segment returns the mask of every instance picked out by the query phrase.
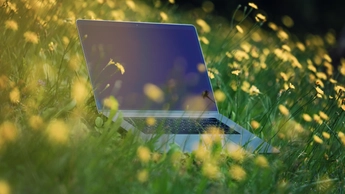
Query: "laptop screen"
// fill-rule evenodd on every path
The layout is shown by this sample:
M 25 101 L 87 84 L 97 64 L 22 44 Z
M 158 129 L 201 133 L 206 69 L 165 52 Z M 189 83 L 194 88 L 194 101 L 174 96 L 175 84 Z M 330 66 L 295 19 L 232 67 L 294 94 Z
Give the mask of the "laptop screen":
M 98 110 L 103 108 L 102 101 L 110 96 L 114 96 L 119 102 L 119 109 L 124 110 L 164 110 L 195 111 L 217 111 L 210 82 L 205 65 L 196 30 L 194 26 L 189 25 L 151 23 L 119 22 L 90 20 L 78 20 L 77 23 L 79 34 L 93 88 Z

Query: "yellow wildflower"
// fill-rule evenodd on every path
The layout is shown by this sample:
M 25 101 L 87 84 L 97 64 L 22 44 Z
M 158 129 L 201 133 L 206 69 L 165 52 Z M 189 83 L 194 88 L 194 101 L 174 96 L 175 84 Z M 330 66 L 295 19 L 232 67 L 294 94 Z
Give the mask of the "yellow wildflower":
M 251 124 L 251 127 L 255 130 L 259 128 L 260 127 L 260 123 L 258 121 L 254 120 L 252 120 L 250 124 Z
M 8 182 L 4 180 L 0 180 L 0 194 L 11 194 L 11 188 Z
M 228 143 L 226 149 L 227 147 L 227 152 L 229 157 L 239 163 L 242 163 L 246 157 L 247 154 L 245 150 L 241 147 L 237 145 L 232 143 Z
M 326 139 L 329 139 L 330 138 L 330 134 L 326 132 L 322 132 L 322 136 Z
M 103 103 L 105 107 L 112 109 L 110 110 L 114 110 L 116 111 L 118 110 L 118 106 L 119 106 L 118 102 L 112 95 L 111 97 L 104 99 Z
M 237 165 L 232 165 L 230 168 L 229 172 L 231 177 L 237 181 L 241 181 L 245 179 L 246 177 L 246 173 L 245 171 L 241 166 Z
M 210 26 L 203 20 L 201 19 L 197 19 L 196 22 L 202 29 L 202 31 L 204 31 L 206 33 L 210 32 L 211 30 Z
M 12 90 L 9 95 L 10 99 L 11 102 L 14 103 L 19 103 L 20 101 L 20 92 L 18 88 L 16 87 L 13 89 Z
M 69 137 L 69 130 L 67 125 L 64 121 L 60 120 L 56 119 L 58 120 L 52 120 L 49 124 L 47 128 L 46 132 L 48 136 L 48 139 L 56 143 L 66 143 Z
M 143 183 L 147 181 L 148 179 L 148 171 L 146 169 L 142 169 L 144 170 L 140 170 L 137 174 L 137 177 L 138 181 Z
M 239 31 L 242 35 L 244 31 L 243 30 L 241 26 L 237 25 L 236 24 L 236 28 L 238 31 L 238 33 Z
M 136 4 L 131 0 L 126 0 L 126 4 L 131 10 L 135 11 L 136 9 Z
M 266 16 L 262 15 L 264 14 L 258 13 L 255 17 L 255 18 L 257 22 L 265 22 L 266 20 Z
M 266 168 L 270 165 L 269 164 L 266 158 L 267 157 L 261 156 L 263 155 L 258 155 L 255 159 L 255 161 L 254 161 L 256 165 L 260 166 L 258 167 Z
M 220 174 L 219 167 L 217 165 L 210 162 L 205 162 L 202 167 L 202 171 L 203 175 L 211 179 L 215 179 L 219 177 L 219 172 Z
M 287 45 L 283 45 L 282 48 L 284 50 L 290 52 L 291 50 L 291 48 Z
M 125 70 L 122 64 L 118 63 L 115 63 L 115 66 L 120 70 L 121 74 L 124 74 Z
M 238 76 L 241 72 L 241 70 L 233 70 L 231 73 Z
M 291 27 L 294 25 L 294 22 L 292 18 L 286 15 L 282 17 L 282 22 L 285 26 L 290 28 Z
M 217 102 L 222 102 L 226 99 L 226 95 L 221 90 L 217 90 L 214 92 L 214 96 Z
M 43 128 L 43 120 L 40 116 L 36 115 L 32 115 L 34 116 L 31 116 L 29 120 L 29 124 L 32 129 L 37 130 L 41 128 L 42 126 Z
M 149 83 L 145 84 L 143 89 L 144 93 L 148 98 L 157 103 L 162 103 L 164 100 L 164 92 L 157 86 L 153 84 Z
M 288 116 L 289 115 L 289 111 L 285 106 L 280 104 L 278 107 L 278 108 L 283 115 Z
M 322 120 L 320 116 L 316 114 L 314 114 L 313 117 L 314 121 L 315 121 L 320 124 L 322 124 L 323 121 Z
M 174 4 L 175 2 L 175 0 L 169 0 L 169 3 Z
M 345 146 L 345 134 L 344 133 L 340 131 L 339 133 L 338 131 L 338 136 L 340 139 L 343 145 Z
M 312 121 L 312 117 L 309 115 L 305 113 L 302 115 L 302 116 L 305 121 L 307 122 L 311 122 Z
M 332 61 L 331 57 L 327 54 L 324 54 L 324 59 L 327 61 L 331 63 Z
M 252 95 L 256 95 L 260 94 L 260 91 L 256 86 L 252 85 L 249 90 L 249 94 Z
M 300 51 L 305 51 L 305 47 L 303 43 L 299 42 L 298 43 L 297 41 L 296 46 Z
M 156 122 L 156 119 L 153 117 L 147 117 L 146 120 L 146 124 L 149 126 L 154 126 Z
M 321 144 L 323 143 L 323 140 L 319 137 L 317 135 L 313 135 L 313 138 L 316 143 Z
M 282 40 L 286 40 L 290 37 L 289 36 L 285 31 L 281 30 L 280 29 L 277 33 L 278 38 Z
M 200 40 L 201 42 L 207 45 L 209 44 L 209 41 L 206 37 L 202 36 L 201 35 Z
M 12 20 L 9 20 L 5 21 L 5 28 L 8 29 L 15 31 L 19 30 L 18 29 L 18 25 L 16 21 Z
M 274 23 L 273 22 L 269 22 L 268 25 L 272 30 L 277 31 L 278 30 L 278 26 Z
M 319 113 L 320 117 L 324 120 L 328 120 L 329 118 L 327 114 L 322 111 L 319 111 Z
M 318 94 L 324 95 L 324 91 L 318 87 L 315 88 Z
M 295 86 L 293 84 L 289 83 L 289 88 L 291 89 L 295 89 Z
M 137 155 L 139 159 L 142 163 L 146 163 L 149 162 L 149 161 L 151 157 L 150 153 L 151 155 L 151 153 L 149 149 L 147 147 L 143 146 L 139 146 L 137 150 Z
M 0 142 L 10 142 L 15 140 L 17 136 L 18 131 L 16 126 L 11 122 L 7 121 L 6 121 L 0 125 Z
M 258 9 L 258 7 L 255 3 L 251 2 L 249 2 L 248 5 L 253 8 L 256 9 Z
M 89 92 L 87 89 L 86 84 L 86 80 L 80 79 L 74 82 L 71 89 L 71 97 L 78 103 L 83 103 L 87 96 L 88 96 Z
M 28 31 L 24 33 L 24 37 L 26 42 L 32 43 L 34 44 L 38 44 L 39 40 L 37 34 L 33 32 L 29 31 Z
M 164 12 L 160 12 L 160 15 L 163 21 L 167 21 L 168 19 L 168 15 Z

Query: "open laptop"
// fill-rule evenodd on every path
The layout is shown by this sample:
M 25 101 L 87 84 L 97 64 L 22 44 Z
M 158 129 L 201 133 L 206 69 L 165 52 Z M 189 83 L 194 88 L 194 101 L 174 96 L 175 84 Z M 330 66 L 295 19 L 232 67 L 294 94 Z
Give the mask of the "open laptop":
M 220 114 L 216 105 L 210 80 L 207 71 L 196 29 L 193 25 L 153 23 L 108 21 L 96 20 L 77 20 L 77 27 L 92 85 L 98 111 L 109 117 L 109 112 L 103 104 L 104 99 L 114 96 L 119 101 L 119 110 L 123 117 L 121 127 L 128 131 L 137 131 L 144 139 L 157 138 L 157 146 L 168 150 L 171 143 L 178 144 L 184 152 L 190 152 L 198 148 L 202 143 L 201 139 L 211 136 L 209 129 L 221 129 L 221 140 L 223 146 L 232 145 L 242 147 L 251 152 L 267 153 L 278 152 L 273 147 L 234 122 L 228 118 Z

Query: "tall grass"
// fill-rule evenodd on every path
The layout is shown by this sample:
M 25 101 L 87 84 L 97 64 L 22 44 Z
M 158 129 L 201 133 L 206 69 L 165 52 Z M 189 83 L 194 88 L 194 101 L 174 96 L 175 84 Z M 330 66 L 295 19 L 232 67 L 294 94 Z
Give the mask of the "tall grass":
M 291 193 L 314 192 L 323 193 L 344 192 L 344 148 L 345 144 L 344 117 L 344 90 L 345 60 L 335 69 L 326 49 L 335 44 L 334 34 L 330 32 L 323 37 L 311 35 L 304 40 L 299 40 L 289 33 L 286 26 L 279 26 L 266 20 L 263 15 L 258 15 L 255 4 L 234 8 L 233 22 L 211 14 L 207 6 L 187 12 L 180 12 L 174 2 L 146 1 L 73 1 L 39 0 L 6 1 L 2 0 L 0 10 L 1 37 L 0 49 L 0 193 L 163 193 L 222 193 L 226 192 L 243 193 Z M 183 154 L 178 147 L 174 146 L 166 153 L 160 153 L 155 150 L 152 142 L 143 142 L 134 134 L 125 134 L 119 128 L 119 121 L 113 122 L 97 113 L 75 25 L 76 18 L 146 21 L 195 24 L 197 28 L 219 108 L 222 113 L 279 149 L 281 153 L 277 155 L 248 154 L 243 149 L 220 149 L 217 141 L 211 142 L 214 149 L 200 149 L 191 154 Z

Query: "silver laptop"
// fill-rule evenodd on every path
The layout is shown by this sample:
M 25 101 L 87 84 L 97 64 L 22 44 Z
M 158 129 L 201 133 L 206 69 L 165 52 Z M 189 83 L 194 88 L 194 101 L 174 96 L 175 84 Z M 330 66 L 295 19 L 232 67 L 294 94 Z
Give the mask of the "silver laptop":
M 251 152 L 267 153 L 278 152 L 273 147 L 223 115 L 219 113 L 214 97 L 213 92 L 196 30 L 194 25 L 153 23 L 108 21 L 94 20 L 77 20 L 77 26 L 95 98 L 98 111 L 109 117 L 109 112 L 103 104 L 104 100 L 113 95 L 119 102 L 119 110 L 114 119 L 121 113 L 123 117 L 121 127 L 128 131 L 134 131 L 145 139 L 155 138 L 157 147 L 164 150 L 168 149 L 171 143 L 177 144 L 185 152 L 191 152 L 206 143 L 200 140 L 215 136 L 209 129 L 220 129 L 221 142 L 223 146 L 235 146 L 242 147 Z

